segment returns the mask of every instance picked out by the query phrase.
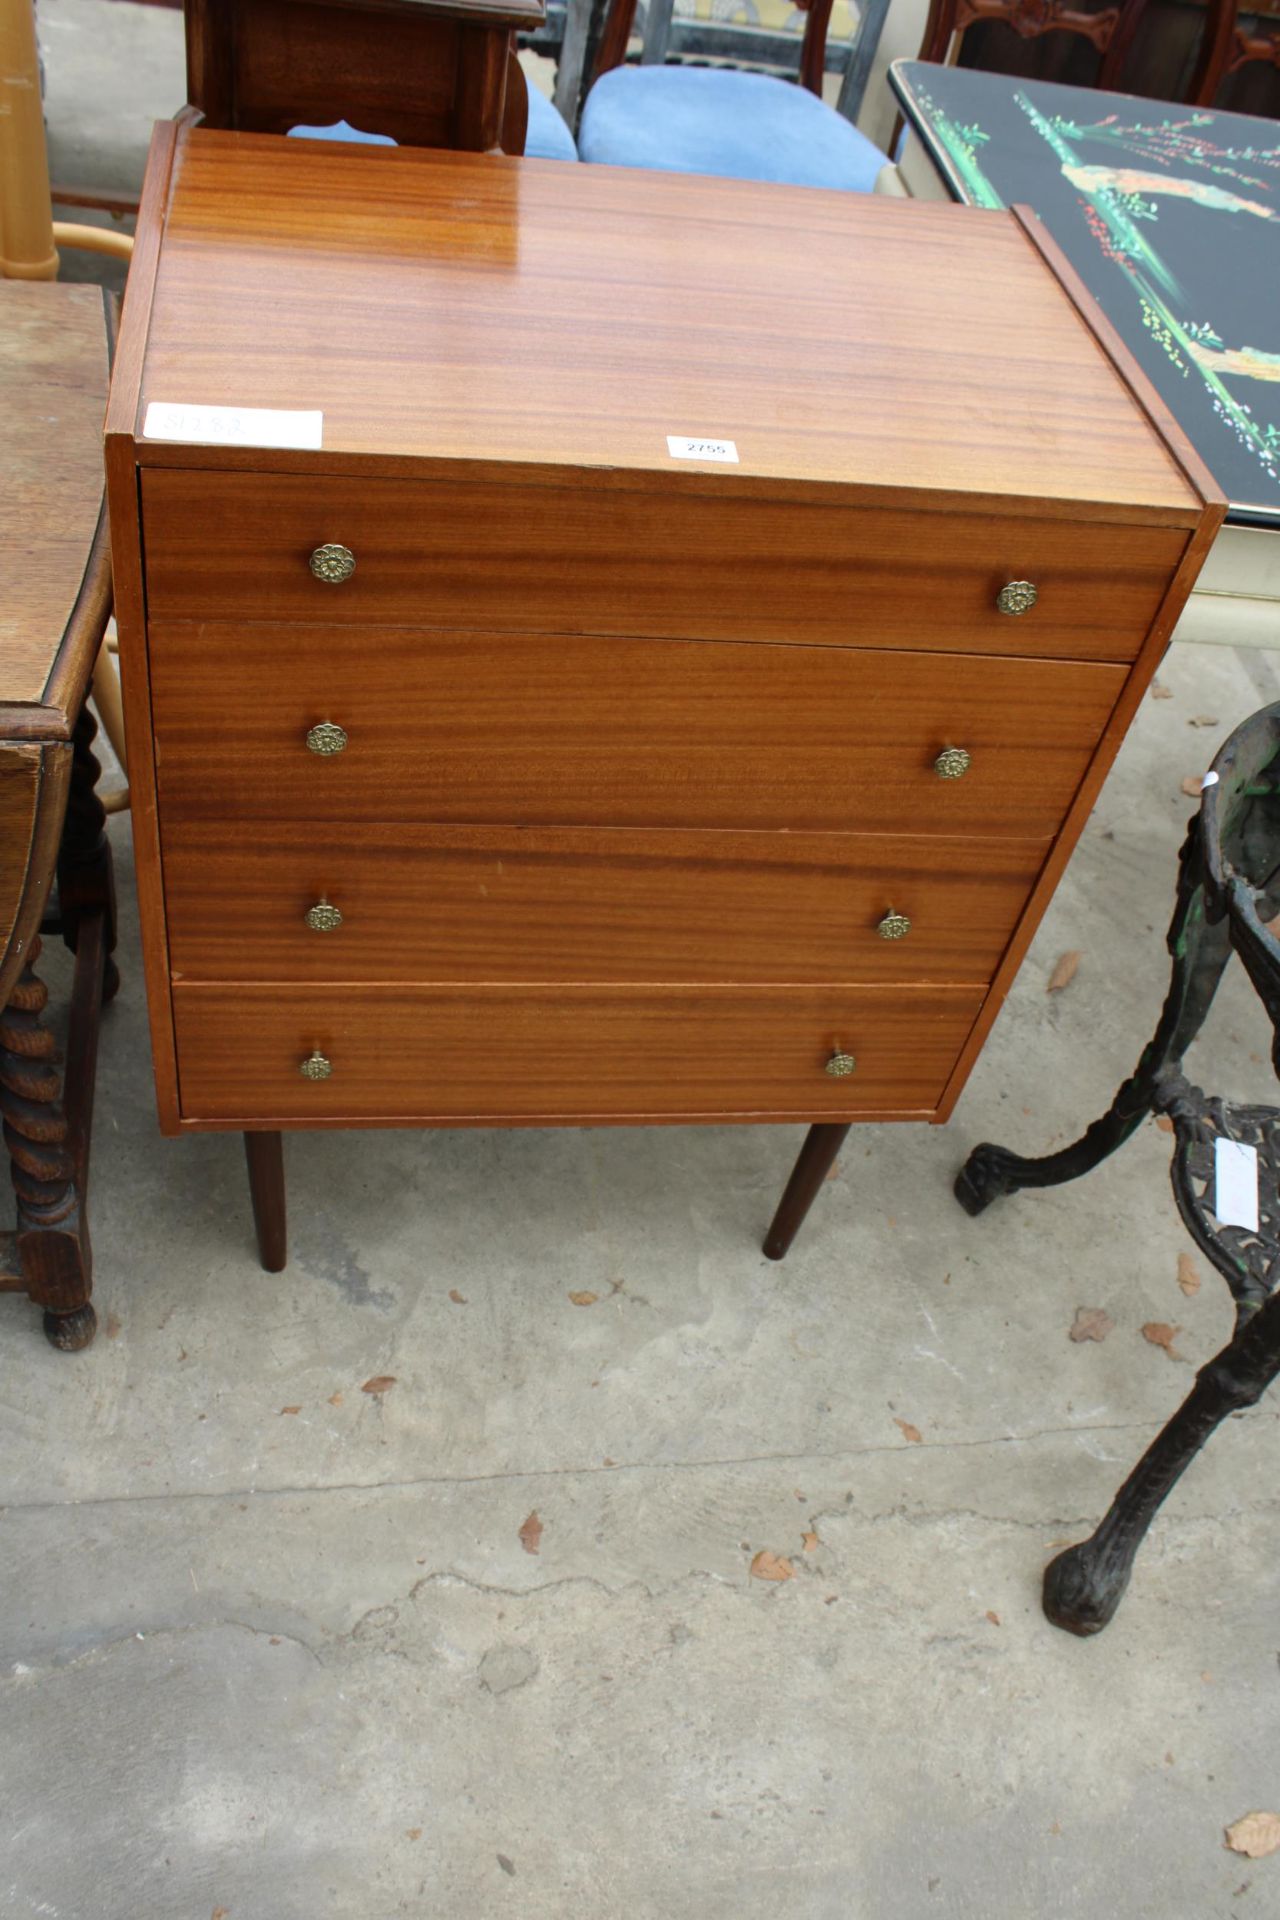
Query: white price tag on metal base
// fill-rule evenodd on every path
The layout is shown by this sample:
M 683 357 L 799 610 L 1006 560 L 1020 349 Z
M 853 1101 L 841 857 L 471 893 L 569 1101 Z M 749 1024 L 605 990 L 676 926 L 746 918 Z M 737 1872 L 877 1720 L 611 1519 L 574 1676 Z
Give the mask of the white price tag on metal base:
M 1220 1224 L 1236 1226 L 1257 1232 L 1259 1225 L 1258 1183 L 1258 1155 L 1254 1146 L 1220 1138 L 1215 1139 L 1215 1158 L 1213 1211 Z

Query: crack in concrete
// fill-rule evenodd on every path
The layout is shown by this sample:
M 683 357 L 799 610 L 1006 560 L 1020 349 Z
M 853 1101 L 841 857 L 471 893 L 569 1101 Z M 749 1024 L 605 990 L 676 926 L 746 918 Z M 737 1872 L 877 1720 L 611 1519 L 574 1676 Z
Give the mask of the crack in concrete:
M 168 1623 L 147 1628 L 131 1628 L 79 1649 L 71 1658 L 15 1661 L 8 1672 L 0 1673 L 0 1687 L 21 1685 L 31 1680 L 57 1673 L 71 1672 L 122 1647 L 172 1639 L 228 1628 L 265 1639 L 272 1644 L 285 1643 L 299 1647 L 318 1665 L 324 1665 L 320 1652 L 297 1634 L 282 1630 L 254 1626 L 241 1620 L 227 1617 L 217 1617 L 178 1624 Z
M 888 1454 L 921 1456 L 1011 1446 L 1027 1446 L 1044 1439 L 1142 1432 L 1154 1438 L 1166 1422 L 1148 1420 L 1061 1426 L 963 1440 L 877 1443 L 822 1451 L 787 1452 L 685 1461 L 649 1461 L 504 1470 L 485 1474 L 426 1475 L 365 1481 L 228 1487 L 208 1492 L 195 1489 L 96 1495 L 55 1501 L 7 1502 L 0 1506 L 0 1519 L 12 1514 L 59 1513 L 80 1508 L 222 1500 L 313 1498 L 326 1494 L 411 1491 L 423 1487 L 466 1487 L 611 1475 L 707 1472 L 763 1466 L 800 1467 L 853 1461 Z M 1280 1411 L 1256 1407 L 1231 1418 L 1280 1422 Z M 1275 1503 L 1264 1498 L 1259 1504 L 1265 1508 Z

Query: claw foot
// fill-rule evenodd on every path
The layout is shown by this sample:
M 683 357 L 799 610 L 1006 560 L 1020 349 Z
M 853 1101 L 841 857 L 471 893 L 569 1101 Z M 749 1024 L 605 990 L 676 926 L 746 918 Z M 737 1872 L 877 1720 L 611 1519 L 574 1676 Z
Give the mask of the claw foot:
M 1019 1185 L 1014 1170 L 1018 1164 L 1017 1158 L 998 1146 L 985 1142 L 973 1149 L 956 1178 L 954 1185 L 955 1196 L 967 1213 L 976 1218 L 995 1200 L 1016 1191 Z
M 1113 1618 L 1129 1582 L 1131 1562 L 1102 1554 L 1092 1538 L 1059 1554 L 1045 1569 L 1043 1588 L 1043 1610 L 1052 1624 L 1084 1638 L 1101 1632 Z

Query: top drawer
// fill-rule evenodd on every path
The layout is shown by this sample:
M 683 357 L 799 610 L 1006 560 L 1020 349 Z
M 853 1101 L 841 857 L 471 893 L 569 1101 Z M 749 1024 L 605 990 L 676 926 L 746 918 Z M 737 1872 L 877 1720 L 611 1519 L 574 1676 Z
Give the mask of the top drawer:
M 169 470 L 142 474 L 148 609 L 167 617 L 428 625 L 447 628 L 820 643 L 1117 661 L 1135 658 L 1185 546 L 1185 531 L 1136 526 L 839 507 L 629 491 Z M 338 585 L 314 578 L 309 557 L 324 545 L 343 545 L 355 558 L 354 572 Z M 1036 604 L 1017 616 L 997 609 L 999 591 L 1015 580 L 1035 585 Z

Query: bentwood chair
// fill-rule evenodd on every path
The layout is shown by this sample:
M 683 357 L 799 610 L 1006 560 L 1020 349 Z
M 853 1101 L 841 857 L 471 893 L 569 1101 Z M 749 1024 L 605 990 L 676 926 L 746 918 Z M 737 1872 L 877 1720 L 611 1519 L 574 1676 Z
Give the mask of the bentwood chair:
M 1280 1369 L 1280 1108 L 1242 1105 L 1192 1086 L 1183 1074 L 1183 1056 L 1200 1030 L 1232 953 L 1238 954 L 1273 1026 L 1272 1065 L 1280 1075 L 1280 944 L 1271 928 L 1280 906 L 1280 709 L 1280 703 L 1259 711 L 1230 736 L 1213 763 L 1182 854 L 1177 899 L 1166 943 L 1173 960 L 1171 983 L 1155 1035 L 1109 1109 L 1074 1144 L 1042 1158 L 1027 1159 L 987 1143 L 972 1151 L 956 1181 L 956 1198 L 975 1216 L 1003 1195 L 1065 1183 L 1090 1171 L 1127 1141 L 1150 1113 L 1167 1116 L 1174 1130 L 1172 1189 L 1182 1221 L 1201 1252 L 1223 1278 L 1235 1302 L 1235 1331 L 1228 1343 L 1200 1369 L 1190 1393 L 1124 1483 L 1092 1537 L 1060 1554 L 1045 1571 L 1044 1606 L 1050 1621 L 1080 1635 L 1097 1633 L 1111 1621 L 1127 1586 L 1137 1551 L 1163 1500 L 1225 1417 L 1258 1402 Z

